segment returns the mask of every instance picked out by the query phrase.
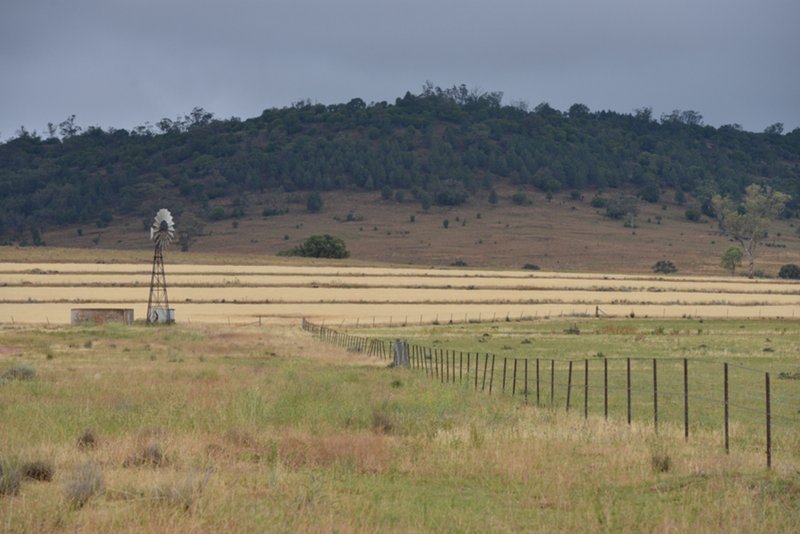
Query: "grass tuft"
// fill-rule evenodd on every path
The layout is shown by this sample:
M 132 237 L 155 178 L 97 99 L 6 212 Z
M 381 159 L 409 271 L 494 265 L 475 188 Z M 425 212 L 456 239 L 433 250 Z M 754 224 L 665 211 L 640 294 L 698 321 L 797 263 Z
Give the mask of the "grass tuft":
M 9 382 L 14 380 L 29 381 L 36 377 L 36 370 L 31 366 L 24 364 L 20 364 L 12 367 L 5 371 L 0 377 L 0 383 L 5 382 Z
M 201 494 L 206 486 L 211 475 L 211 469 L 207 469 L 204 473 L 191 473 L 184 479 L 178 482 L 167 484 L 161 484 L 156 486 L 153 492 L 153 498 L 157 501 L 173 505 L 185 510 L 189 510 L 193 504 Z
M 21 471 L 23 477 L 28 479 L 40 481 L 51 481 L 54 474 L 54 468 L 51 463 L 43 461 L 33 461 L 22 464 Z
M 6 460 L 0 460 L 0 496 L 5 495 L 18 495 L 23 477 L 20 468 L 15 462 Z
M 77 467 L 70 475 L 67 479 L 64 486 L 65 498 L 69 505 L 74 508 L 81 508 L 93 497 L 103 493 L 104 489 L 104 482 L 101 470 L 95 463 L 87 462 Z
M 166 460 L 160 444 L 155 441 L 151 441 L 138 449 L 127 457 L 123 463 L 123 467 L 141 466 L 156 467 L 162 466 Z
M 77 444 L 78 448 L 86 450 L 87 449 L 93 449 L 97 445 L 98 439 L 95 433 L 92 429 L 87 428 L 80 434 L 77 440 Z
M 664 473 L 669 472 L 672 468 L 672 460 L 670 455 L 666 451 L 663 445 L 659 443 L 655 443 L 650 445 L 651 461 L 651 467 L 654 473 Z

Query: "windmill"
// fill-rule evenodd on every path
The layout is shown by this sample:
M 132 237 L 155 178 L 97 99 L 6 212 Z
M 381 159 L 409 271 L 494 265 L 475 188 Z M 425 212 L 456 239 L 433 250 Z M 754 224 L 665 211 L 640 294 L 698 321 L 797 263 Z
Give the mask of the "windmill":
M 173 323 L 174 319 L 169 306 L 164 268 L 163 251 L 175 236 L 174 223 L 171 213 L 163 208 L 158 211 L 150 228 L 150 236 L 154 244 L 154 251 L 150 289 L 147 313 L 147 324 L 162 323 Z

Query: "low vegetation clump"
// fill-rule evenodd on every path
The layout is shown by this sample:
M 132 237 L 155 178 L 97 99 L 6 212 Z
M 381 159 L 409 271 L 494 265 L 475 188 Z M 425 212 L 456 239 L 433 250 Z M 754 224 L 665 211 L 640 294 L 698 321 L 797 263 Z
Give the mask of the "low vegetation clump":
M 160 444 L 153 440 L 138 447 L 137 450 L 130 454 L 123 463 L 123 467 L 138 467 L 142 466 L 149 467 L 161 467 L 165 462 L 165 457 Z
M 87 462 L 77 467 L 71 472 L 64 485 L 64 492 L 66 500 L 71 507 L 76 508 L 82 508 L 91 498 L 100 494 L 104 491 L 105 485 L 104 479 L 100 467 L 93 463 Z
M 784 279 L 800 279 L 800 266 L 793 264 L 787 264 L 782 266 L 778 273 L 778 277 Z
M 21 474 L 27 479 L 39 481 L 51 481 L 54 474 L 54 468 L 52 463 L 40 460 L 38 461 L 27 462 L 21 465 Z
M 343 240 L 328 234 L 311 236 L 302 244 L 292 249 L 280 253 L 280 255 L 287 256 L 295 256 L 319 258 L 342 259 L 349 257 L 350 255 Z
M 33 380 L 36 375 L 36 370 L 31 366 L 24 364 L 19 364 L 8 369 L 0 375 L 0 383 L 14 381 L 14 380 L 25 381 Z
M 652 268 L 655 273 L 664 274 L 671 274 L 677 272 L 677 268 L 671 260 L 659 260 L 654 264 Z
M 9 496 L 18 495 L 23 477 L 22 471 L 16 462 L 0 458 L 0 496 L 8 495 Z
M 540 270 L 540 268 L 538 265 L 530 263 L 527 263 L 522 266 L 523 271 L 524 270 Z
M 79 436 L 76 441 L 78 448 L 83 449 L 92 449 L 97 445 L 98 439 L 95 433 L 92 429 L 84 429 Z

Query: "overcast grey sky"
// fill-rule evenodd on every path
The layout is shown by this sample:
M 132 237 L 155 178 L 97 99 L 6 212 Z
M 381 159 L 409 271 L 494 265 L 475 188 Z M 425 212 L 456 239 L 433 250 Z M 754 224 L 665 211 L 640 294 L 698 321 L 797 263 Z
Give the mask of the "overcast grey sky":
M 409 90 L 417 94 L 427 79 L 442 87 L 460 84 L 505 93 L 504 103 L 522 100 L 533 106 L 545 100 L 562 111 L 578 101 L 594 110 L 609 109 L 627 113 L 638 107 L 651 106 L 656 116 L 674 109 L 698 110 L 709 124 L 740 123 L 745 129 L 758 131 L 775 122 L 784 122 L 787 131 L 800 126 L 800 1 L 794 0 L 287 0 L 0 0 L 0 139 L 7 140 L 22 125 L 43 132 L 48 121 L 57 123 L 74 113 L 80 125 L 127 128 L 185 114 L 198 105 L 220 117 L 254 117 L 266 108 L 286 106 L 303 97 L 328 105 L 360 97 L 367 101 L 393 100 Z

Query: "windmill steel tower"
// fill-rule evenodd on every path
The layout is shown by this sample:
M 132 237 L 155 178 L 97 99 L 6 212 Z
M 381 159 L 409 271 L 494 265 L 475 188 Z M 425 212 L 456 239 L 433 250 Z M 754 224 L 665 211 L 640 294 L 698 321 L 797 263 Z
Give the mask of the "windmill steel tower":
M 158 210 L 150 229 L 151 239 L 154 243 L 154 251 L 149 298 L 147 312 L 147 324 L 164 323 L 174 323 L 174 316 L 170 309 L 164 268 L 163 251 L 174 237 L 174 222 L 171 214 L 166 208 Z

